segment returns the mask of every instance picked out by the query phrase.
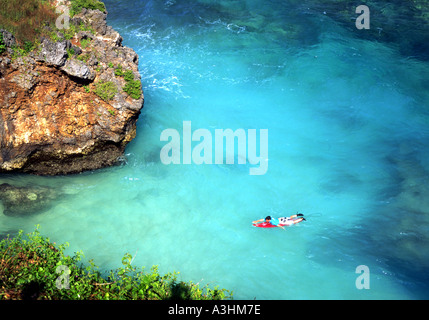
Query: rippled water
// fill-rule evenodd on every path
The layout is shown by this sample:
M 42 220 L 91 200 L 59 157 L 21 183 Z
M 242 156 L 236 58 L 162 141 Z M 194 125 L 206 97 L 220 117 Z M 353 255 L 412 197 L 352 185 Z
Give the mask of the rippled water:
M 0 232 L 31 231 L 39 223 L 41 232 L 57 242 L 70 242 L 70 252 L 81 250 L 99 266 L 107 270 L 120 266 L 122 255 L 127 252 L 135 255 L 134 264 L 149 267 L 158 264 L 161 272 L 180 271 L 182 279 L 217 285 L 233 290 L 235 299 L 413 299 L 429 297 L 427 268 L 429 264 L 428 245 L 429 218 L 428 153 L 429 63 L 402 56 L 395 46 L 358 38 L 357 30 L 345 28 L 329 18 L 324 10 L 283 1 L 192 1 L 106 1 L 109 22 L 124 38 L 124 44 L 133 48 L 140 56 L 139 64 L 145 95 L 145 107 L 139 120 L 137 138 L 126 148 L 127 164 L 68 177 L 1 176 L 0 182 L 18 185 L 36 184 L 56 187 L 63 194 L 41 213 L 19 218 L 0 215 Z M 193 130 L 204 128 L 213 133 L 215 129 L 269 129 L 269 164 L 267 174 L 259 176 L 249 175 L 250 164 L 164 165 L 160 160 L 160 150 L 167 143 L 159 140 L 161 132 L 169 127 L 181 132 L 183 121 L 191 121 Z M 253 228 L 251 222 L 269 214 L 276 217 L 289 215 L 304 212 L 307 221 L 284 230 Z M 364 264 L 370 269 L 370 289 L 357 290 L 355 269 Z

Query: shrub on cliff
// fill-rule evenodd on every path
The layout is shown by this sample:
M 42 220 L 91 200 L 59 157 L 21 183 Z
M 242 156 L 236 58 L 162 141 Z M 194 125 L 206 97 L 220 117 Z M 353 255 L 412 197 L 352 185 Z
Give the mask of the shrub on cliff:
M 169 273 L 165 275 L 160 275 L 156 266 L 152 267 L 151 272 L 138 271 L 132 264 L 133 258 L 127 253 L 122 260 L 123 267 L 111 271 L 107 278 L 103 277 L 91 259 L 86 267 L 80 262 L 83 255 L 80 251 L 71 257 L 63 254 L 68 244 L 58 246 L 47 238 L 41 236 L 37 228 L 34 232 L 24 237 L 22 230 L 16 237 L 3 239 L 0 244 L 0 299 L 75 300 L 146 300 L 183 299 L 203 299 L 208 300 L 232 298 L 232 294 L 224 289 L 212 289 L 207 286 L 202 288 L 191 282 L 177 281 L 177 273 Z
M 3 35 L 0 31 L 0 55 L 6 51 L 6 46 L 4 42 Z
M 135 81 L 133 72 L 130 70 L 123 71 L 121 64 L 115 69 L 115 75 L 123 77 L 126 82 L 126 84 L 122 89 L 130 96 L 134 99 L 137 100 L 141 98 L 142 92 L 142 85 L 140 80 L 136 80 Z
M 117 88 L 115 84 L 114 83 L 110 81 L 104 82 L 105 81 L 101 81 L 96 83 L 96 87 L 94 92 L 102 99 L 105 101 L 109 101 L 113 99 L 117 92 Z
M 142 92 L 142 88 L 141 81 L 132 79 L 126 82 L 126 84 L 123 88 L 124 91 L 130 96 L 134 99 L 136 100 L 140 99 Z
M 71 0 L 71 9 L 70 13 L 72 17 L 76 14 L 80 13 L 83 8 L 95 10 L 99 10 L 102 12 L 106 12 L 106 8 L 104 3 L 100 1 L 96 0 Z

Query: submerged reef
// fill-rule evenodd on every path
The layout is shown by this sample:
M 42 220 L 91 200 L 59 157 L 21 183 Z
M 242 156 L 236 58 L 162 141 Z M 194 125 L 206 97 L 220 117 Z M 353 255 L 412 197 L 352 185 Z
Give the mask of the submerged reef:
M 364 39 L 382 42 L 396 47 L 402 55 L 427 61 L 429 58 L 429 1 L 425 0 L 396 1 L 374 0 L 363 0 L 358 2 L 349 0 L 336 1 L 322 0 L 316 2 L 311 0 L 306 0 L 299 4 L 304 10 L 306 6 L 310 7 L 312 11 L 323 12 L 324 16 L 335 21 L 345 28 L 351 31 L 358 37 Z M 358 5 L 366 5 L 370 11 L 370 22 L 369 29 L 357 30 L 355 26 L 355 20 L 361 14 L 355 12 Z
M 396 261 L 400 261 L 404 264 L 403 268 L 408 269 L 413 272 L 419 272 L 429 279 L 426 271 L 429 267 L 429 252 L 427 248 L 429 244 L 429 236 L 427 232 L 429 223 L 429 187 L 427 183 L 429 175 L 428 169 L 424 165 L 424 155 L 410 147 L 410 144 L 405 142 L 400 144 L 396 153 L 387 159 L 396 169 L 399 189 L 397 193 L 390 203 L 384 207 L 383 213 L 387 218 L 379 232 L 377 238 L 385 237 L 393 244 L 385 249 L 385 255 Z M 412 267 L 404 262 L 413 261 L 415 262 Z
M 318 42 L 318 38 L 325 29 L 325 22 L 332 21 L 350 32 L 358 38 L 385 43 L 397 48 L 402 55 L 426 61 L 429 60 L 429 1 L 425 0 L 394 1 L 376 0 L 362 0 L 357 2 L 350 0 L 292 0 L 280 2 L 262 2 L 221 0 L 217 1 L 205 0 L 198 0 L 198 2 L 208 5 L 214 10 L 218 11 L 220 16 L 228 16 L 235 21 L 230 27 L 241 28 L 249 32 L 263 32 L 270 36 L 270 40 L 288 45 L 313 45 Z M 370 20 L 369 29 L 358 30 L 355 23 L 361 13 L 356 13 L 356 8 L 360 5 L 366 5 L 370 11 Z M 273 5 L 284 16 L 284 20 L 272 19 L 271 14 Z
M 122 46 L 122 37 L 106 23 L 107 12 L 79 7 L 81 10 L 70 18 L 69 27 L 60 30 L 50 26 L 45 27 L 46 31 L 27 52 L 17 47 L 17 40 L 10 31 L 0 30 L 1 39 L 4 50 L 0 54 L 0 172 L 22 172 L 43 175 L 52 175 L 78 173 L 87 170 L 92 170 L 112 165 L 122 158 L 125 147 L 136 135 L 136 124 L 144 101 L 138 69 L 138 56 L 133 49 Z M 59 1 L 52 6 L 72 6 L 73 2 L 67 1 Z
M 14 217 L 21 216 L 27 216 L 27 215 L 39 213 L 49 208 L 53 200 L 58 198 L 60 196 L 60 192 L 56 189 L 44 186 L 29 186 L 19 187 L 4 183 L 0 185 L 0 199 L 4 207 L 3 212 L 5 215 Z

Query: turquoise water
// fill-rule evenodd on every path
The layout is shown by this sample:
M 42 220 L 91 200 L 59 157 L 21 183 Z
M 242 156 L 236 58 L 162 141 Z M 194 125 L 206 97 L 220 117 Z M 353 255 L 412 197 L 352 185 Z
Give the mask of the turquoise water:
M 21 229 L 30 233 L 38 223 L 43 234 L 60 243 L 70 242 L 70 253 L 80 250 L 104 270 L 120 267 L 123 254 L 128 252 L 135 256 L 133 264 L 148 267 L 158 265 L 161 272 L 180 271 L 181 279 L 229 288 L 237 299 L 418 299 L 429 297 L 428 254 L 429 209 L 427 184 L 429 175 L 429 67 L 428 63 L 401 56 L 394 46 L 359 39 L 354 31 L 346 30 L 321 12 L 282 1 L 197 1 L 106 1 L 109 22 L 124 38 L 124 45 L 131 47 L 140 55 L 139 66 L 145 94 L 145 106 L 138 123 L 138 135 L 126 149 L 127 161 L 123 165 L 68 177 L 1 176 L 0 182 L 18 185 L 35 184 L 57 187 L 64 194 L 43 212 L 27 217 L 0 216 L 0 233 Z M 160 150 L 167 143 L 160 141 L 160 133 L 169 127 L 181 132 L 183 121 L 191 121 L 193 129 L 269 129 L 269 163 L 266 175 L 249 175 L 250 164 L 164 165 L 160 160 Z M 291 215 L 298 211 L 304 213 L 308 221 L 286 229 L 261 229 L 252 227 L 251 222 L 269 214 L 276 217 Z M 370 271 L 370 289 L 357 290 L 355 283 L 358 265 L 367 265 Z

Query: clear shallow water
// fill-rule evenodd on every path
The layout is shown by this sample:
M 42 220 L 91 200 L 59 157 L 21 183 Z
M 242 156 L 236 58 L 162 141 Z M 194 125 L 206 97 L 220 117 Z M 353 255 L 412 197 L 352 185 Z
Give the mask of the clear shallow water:
M 428 245 L 429 205 L 427 201 L 429 116 L 428 64 L 401 56 L 390 46 L 358 39 L 317 10 L 306 9 L 284 2 L 271 1 L 261 6 L 259 1 L 147 1 L 130 0 L 118 2 L 107 0 L 108 21 L 124 38 L 124 44 L 136 50 L 140 57 L 140 68 L 145 95 L 145 107 L 139 121 L 137 138 L 127 147 L 127 163 L 120 166 L 69 177 L 1 176 L 0 181 L 18 185 L 35 184 L 55 186 L 64 194 L 44 212 L 30 217 L 14 218 L 0 215 L 0 233 L 21 229 L 30 233 L 38 223 L 42 233 L 54 241 L 71 243 L 70 252 L 81 250 L 99 266 L 107 270 L 120 266 L 122 255 L 127 252 L 135 255 L 134 264 L 144 266 L 159 265 L 161 272 L 180 271 L 183 280 L 213 284 L 233 290 L 235 299 L 412 299 L 429 297 L 427 269 L 429 265 Z M 182 131 L 182 121 L 192 121 L 192 129 L 269 129 L 269 165 L 267 175 L 249 176 L 250 165 L 165 165 L 160 162 L 161 132 L 169 127 Z M 252 227 L 250 222 L 270 214 L 277 217 L 293 214 L 298 211 L 305 213 L 308 221 L 286 229 L 265 230 Z M 357 290 L 355 268 L 367 264 L 370 272 L 370 290 Z

